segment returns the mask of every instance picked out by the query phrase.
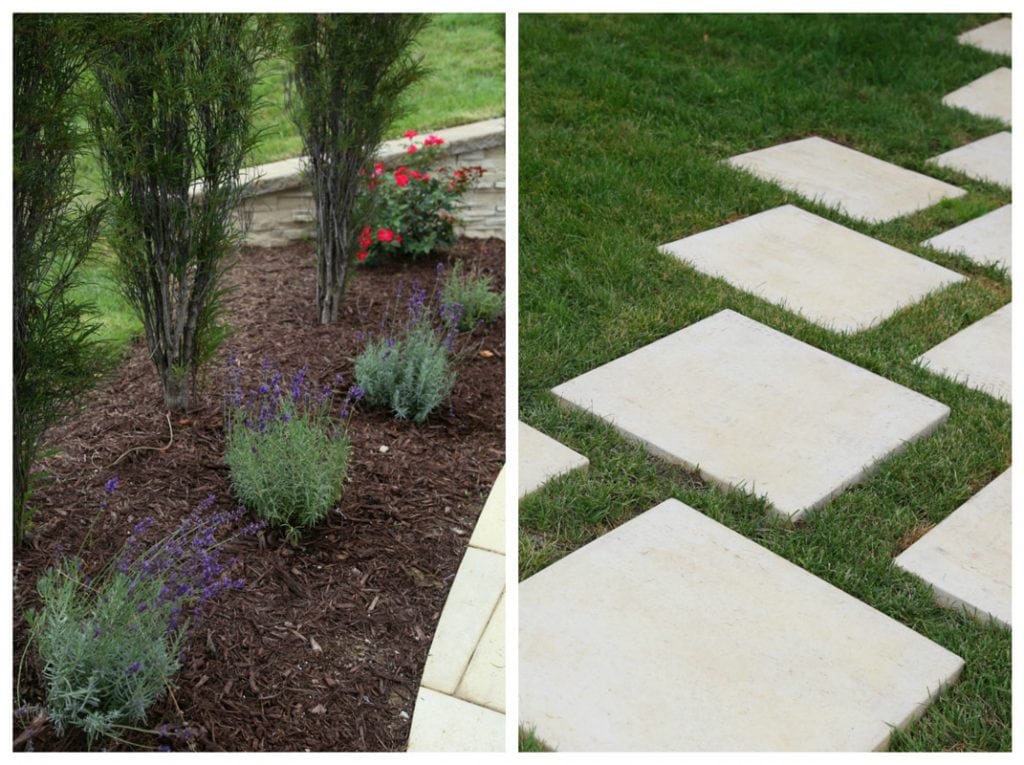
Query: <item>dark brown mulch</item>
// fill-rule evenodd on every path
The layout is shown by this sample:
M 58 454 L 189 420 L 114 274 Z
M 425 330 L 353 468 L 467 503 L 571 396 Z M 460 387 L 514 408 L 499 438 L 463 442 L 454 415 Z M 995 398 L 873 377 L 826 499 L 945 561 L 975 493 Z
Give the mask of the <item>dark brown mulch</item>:
M 419 680 L 439 615 L 483 501 L 504 459 L 504 388 L 505 322 L 500 321 L 460 340 L 467 349 L 449 407 L 418 426 L 361 406 L 351 418 L 349 479 L 339 508 L 292 549 L 271 531 L 263 541 L 249 537 L 231 543 L 246 588 L 222 595 L 187 643 L 187 659 L 173 693 L 153 709 L 148 724 L 192 728 L 193 740 L 171 742 L 177 750 L 404 750 Z M 207 494 L 217 494 L 216 508 L 234 507 L 222 454 L 223 350 L 203 382 L 195 411 L 173 419 L 171 448 L 131 450 L 115 467 L 110 464 L 136 446 L 163 447 L 170 434 L 154 370 L 140 342 L 113 375 L 88 397 L 83 410 L 49 432 L 47 444 L 61 451 L 44 462 L 52 478 L 37 494 L 34 536 L 15 555 L 15 678 L 27 639 L 23 610 L 38 604 L 35 583 L 60 549 L 75 551 L 95 517 L 105 479 L 117 473 L 122 485 L 96 522 L 88 565 L 99 565 L 118 549 L 137 520 L 150 515 L 157 521 L 149 539 L 170 528 Z M 306 364 L 314 381 L 329 382 L 339 373 L 349 385 L 362 331 L 376 330 L 400 280 L 434 284 L 435 261 L 360 269 L 348 288 L 343 320 L 331 326 L 316 325 L 312 247 L 304 244 L 285 248 L 247 250 L 229 278 L 235 290 L 227 302 L 227 319 L 237 329 L 227 343 L 254 375 L 264 355 L 288 373 Z M 504 242 L 462 239 L 448 256 L 477 265 L 504 285 Z M 59 737 L 46 726 L 29 743 L 36 750 L 81 750 L 86 738 L 75 731 Z M 30 650 L 21 673 L 19 704 L 41 704 L 44 693 Z M 153 735 L 131 734 L 133 744 L 152 747 L 162 743 Z M 16 720 L 15 737 L 31 718 Z

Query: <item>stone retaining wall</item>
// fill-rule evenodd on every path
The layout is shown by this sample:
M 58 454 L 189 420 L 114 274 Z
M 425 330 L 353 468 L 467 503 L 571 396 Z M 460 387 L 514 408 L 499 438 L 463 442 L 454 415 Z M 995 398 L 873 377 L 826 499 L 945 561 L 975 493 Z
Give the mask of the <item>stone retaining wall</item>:
M 458 229 L 461 235 L 482 238 L 505 236 L 505 120 L 499 118 L 437 131 L 437 135 L 445 139 L 449 152 L 449 165 L 454 167 L 480 165 L 487 171 L 464 198 L 458 214 L 465 224 Z M 250 217 L 245 244 L 264 247 L 279 246 L 313 237 L 315 216 L 311 193 L 302 172 L 303 158 L 293 158 L 246 169 L 242 177 L 254 179 L 250 196 L 243 203 L 242 214 Z M 396 140 L 383 143 L 377 157 L 388 166 L 397 166 L 404 156 L 408 141 Z

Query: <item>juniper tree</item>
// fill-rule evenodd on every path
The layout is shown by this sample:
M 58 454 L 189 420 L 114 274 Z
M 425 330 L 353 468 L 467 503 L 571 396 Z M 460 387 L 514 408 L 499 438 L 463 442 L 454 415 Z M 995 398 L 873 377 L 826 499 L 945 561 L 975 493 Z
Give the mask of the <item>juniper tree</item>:
M 359 171 L 371 163 L 386 130 L 401 113 L 400 95 L 426 71 L 410 54 L 411 42 L 430 20 L 424 14 L 308 14 L 294 17 L 291 21 L 293 68 L 289 82 L 289 100 L 294 120 L 302 137 L 316 209 L 317 306 L 320 323 L 330 323 L 338 318 L 350 265 L 357 244 L 361 223 L 369 218 L 368 197 L 359 194 Z
M 99 91 L 91 118 L 111 205 L 108 240 L 116 256 L 118 283 L 143 324 L 148 349 L 160 377 L 165 407 L 177 412 L 188 409 L 199 365 L 213 353 L 223 334 L 218 323 L 223 274 L 242 237 L 236 213 L 244 189 L 239 174 L 256 138 L 252 126 L 256 65 L 267 53 L 273 31 L 266 20 L 239 14 L 93 16 L 92 29 L 102 52 L 93 70 Z
M 71 297 L 80 268 L 97 236 L 101 208 L 79 204 L 75 190 L 75 158 L 82 142 L 76 126 L 75 88 L 86 65 L 85 48 L 70 18 L 61 16 L 19 14 L 14 16 L 13 242 L 14 416 L 14 535 L 16 543 L 21 541 L 30 521 L 31 472 L 43 433 L 92 382 L 99 366 L 93 335 L 96 329 L 87 308 Z

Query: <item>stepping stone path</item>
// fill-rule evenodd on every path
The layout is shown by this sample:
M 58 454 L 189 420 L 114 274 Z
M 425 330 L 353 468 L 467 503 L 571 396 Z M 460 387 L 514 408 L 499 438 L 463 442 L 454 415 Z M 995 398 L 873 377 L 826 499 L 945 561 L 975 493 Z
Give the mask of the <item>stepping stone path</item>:
M 504 506 L 505 484 L 503 468 L 494 484 L 478 520 L 475 529 L 444 606 L 425 666 L 411 724 L 408 751 L 505 751 L 505 669 L 504 649 L 505 517 Z
M 1011 304 L 1008 304 L 949 338 L 917 358 L 915 362 L 924 366 L 930 371 L 958 381 L 973 389 L 982 391 L 1008 402 L 1011 396 Z
M 961 34 L 957 39 L 961 44 L 970 45 L 995 54 L 1011 55 L 1011 18 L 1002 18 Z
M 542 740 L 560 750 L 650 751 L 859 751 L 886 748 L 893 726 L 904 728 L 958 675 L 964 663 L 959 657 L 782 558 L 676 500 L 666 501 L 520 583 L 520 718 Z
M 524 423 L 519 422 L 519 500 L 537 490 L 553 478 L 589 465 L 588 459 L 537 430 Z
M 902 307 L 914 303 L 935 290 L 964 279 L 959 274 L 793 206 L 786 205 L 661 246 L 659 250 L 680 259 L 704 273 L 721 278 L 741 289 L 797 312 L 816 323 L 839 332 L 855 332 L 876 325 Z
M 1011 123 L 1011 70 L 1005 67 L 1001 67 L 944 96 L 942 102 L 947 106 L 963 109 L 979 116 L 999 119 L 1007 124 Z
M 996 210 L 952 229 L 944 233 L 926 240 L 922 244 L 951 253 L 959 253 L 981 265 L 993 264 L 1005 267 L 1009 273 L 1011 269 L 1011 205 L 1006 205 Z
M 727 162 L 732 165 L 824 205 L 837 208 L 846 215 L 872 222 L 884 222 L 932 206 L 943 199 L 962 196 L 966 192 L 954 186 L 818 137 L 810 137 L 731 157 Z
M 942 605 L 963 608 L 982 620 L 991 619 L 1007 627 L 1011 626 L 1011 471 L 1007 470 L 896 558 L 896 565 L 919 577 L 932 586 L 937 602 Z
M 960 172 L 975 179 L 998 184 L 1009 188 L 1011 184 L 1011 147 L 1012 141 L 1010 133 L 1003 131 L 962 146 L 937 156 L 928 161 Z
M 878 462 L 934 430 L 949 415 L 948 407 L 734 312 L 725 310 L 554 388 L 553 393 L 563 401 L 604 418 L 627 437 L 641 441 L 653 454 L 686 466 L 719 485 L 738 487 L 767 498 L 779 513 L 797 519 L 864 478 Z

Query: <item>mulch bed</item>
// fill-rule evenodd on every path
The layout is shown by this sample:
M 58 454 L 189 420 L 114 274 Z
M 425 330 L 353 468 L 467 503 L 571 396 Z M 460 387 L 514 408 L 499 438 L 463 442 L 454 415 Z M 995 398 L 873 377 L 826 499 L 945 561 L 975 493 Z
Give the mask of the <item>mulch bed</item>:
M 245 589 L 221 595 L 187 642 L 187 658 L 172 694 L 152 708 L 148 724 L 190 728 L 192 739 L 163 741 L 151 734 L 132 734 L 126 743 L 97 742 L 110 749 L 159 746 L 206 751 L 299 751 L 404 750 L 419 681 L 440 612 L 484 500 L 504 460 L 504 320 L 462 336 L 459 346 L 467 350 L 449 406 L 418 426 L 360 405 L 351 418 L 349 478 L 339 508 L 292 548 L 274 531 L 230 543 Z M 209 493 L 217 496 L 215 508 L 234 508 L 223 452 L 224 357 L 227 346 L 234 348 L 251 384 L 264 356 L 288 374 L 306 364 L 313 381 L 329 383 L 341 373 L 343 390 L 354 380 L 353 365 L 363 332 L 376 331 L 400 281 L 434 284 L 436 259 L 359 269 L 347 288 L 344 319 L 328 327 L 316 324 L 313 247 L 303 244 L 283 248 L 246 250 L 228 278 L 234 290 L 226 302 L 226 318 L 236 329 L 206 373 L 194 411 L 172 418 L 173 439 L 170 448 L 130 449 L 165 446 L 171 436 L 155 371 L 140 340 L 112 376 L 89 395 L 82 409 L 49 432 L 46 445 L 61 450 L 42 464 L 52 477 L 35 495 L 35 529 L 29 541 L 14 553 L 14 678 L 28 639 L 22 611 L 39 604 L 35 582 L 62 549 L 76 551 L 96 518 L 87 566 L 99 566 L 119 549 L 137 520 L 151 515 L 156 523 L 147 540 L 169 530 Z M 504 285 L 504 242 L 463 239 L 446 256 L 480 267 L 498 285 Z M 85 736 L 73 730 L 60 738 L 47 725 L 17 749 L 84 750 Z M 45 693 L 30 650 L 21 671 L 19 704 L 41 704 Z M 116 473 L 122 483 L 105 511 L 98 510 L 105 480 Z M 15 737 L 32 717 L 16 718 Z

